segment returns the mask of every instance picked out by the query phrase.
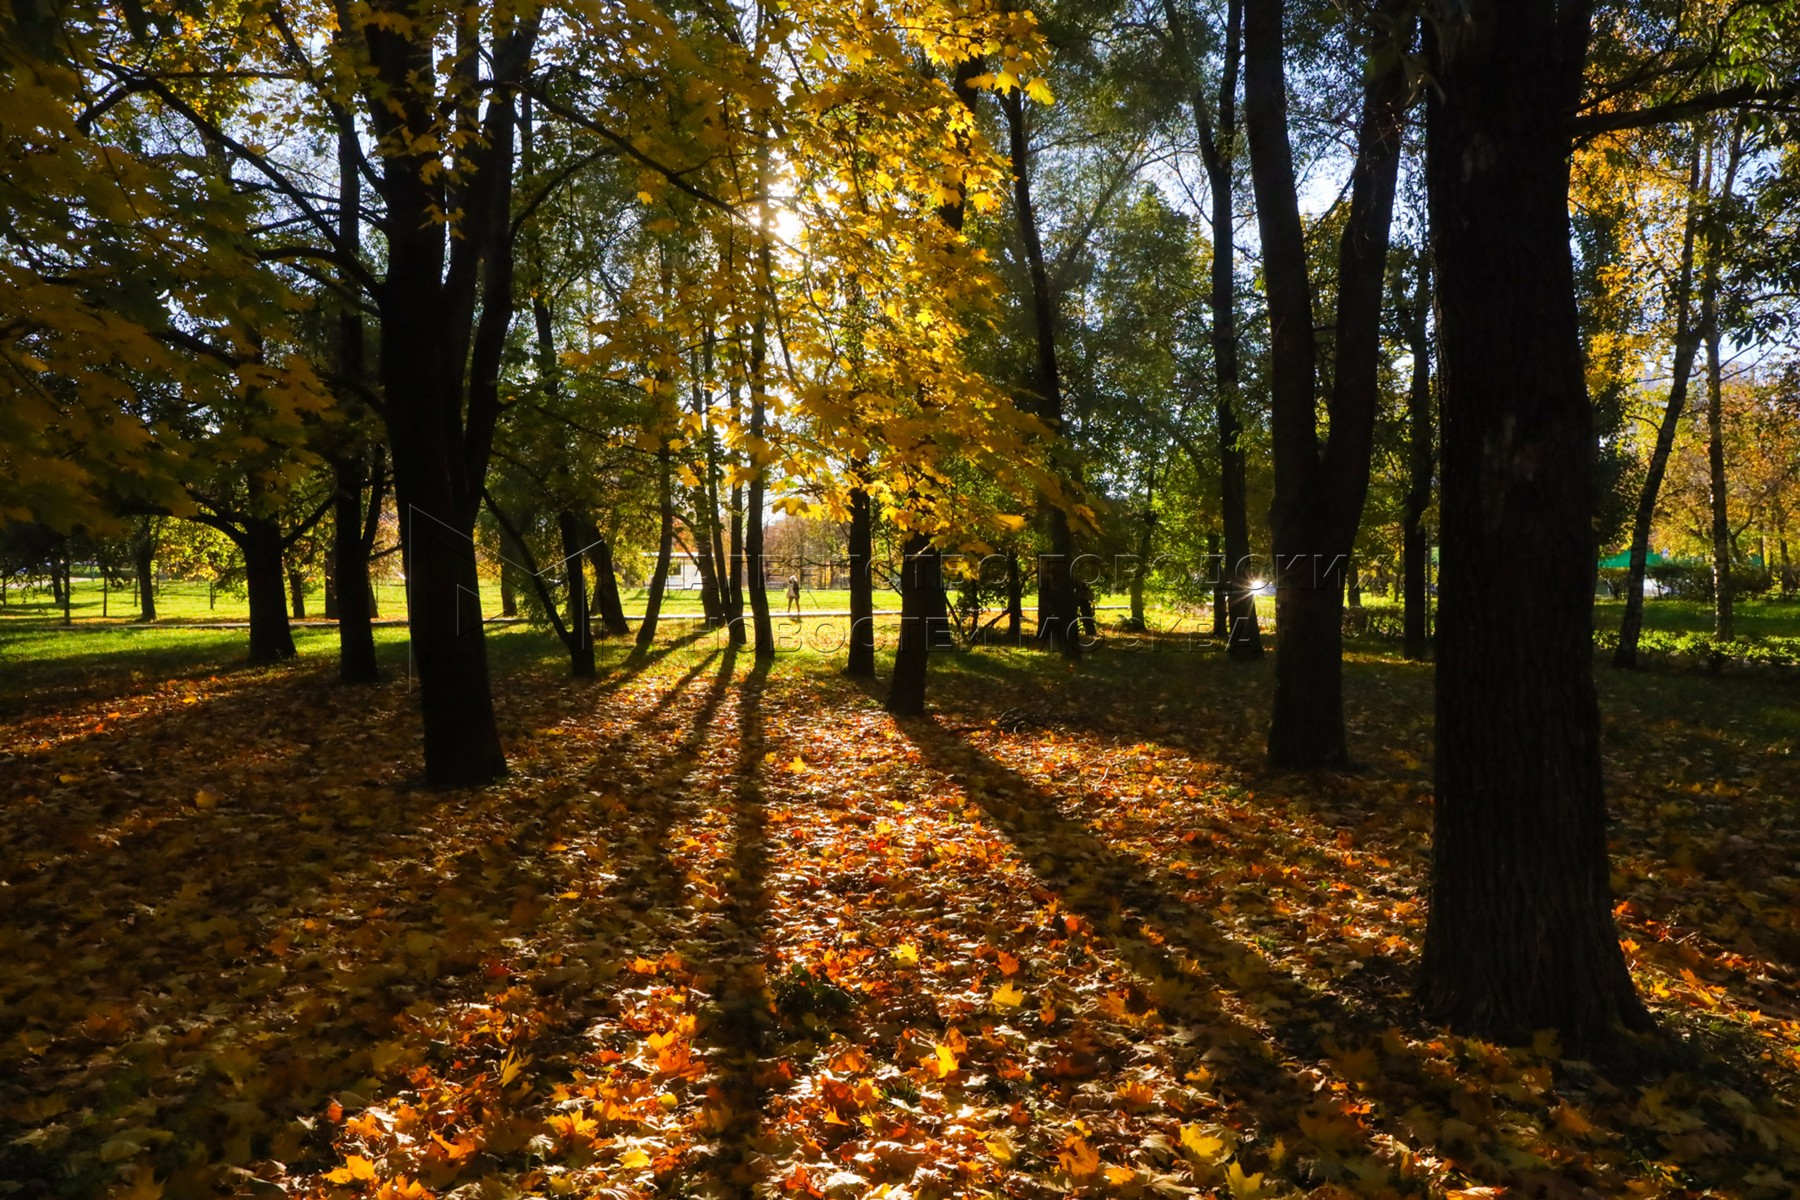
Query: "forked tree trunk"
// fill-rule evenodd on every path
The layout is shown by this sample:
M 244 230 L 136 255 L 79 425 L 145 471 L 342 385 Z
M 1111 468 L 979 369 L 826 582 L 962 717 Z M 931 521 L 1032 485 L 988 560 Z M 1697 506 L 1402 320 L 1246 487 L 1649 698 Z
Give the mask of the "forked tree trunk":
M 419 686 L 427 780 L 438 786 L 482 785 L 504 774 L 505 764 L 492 702 L 474 549 L 474 528 L 501 406 L 498 379 L 514 308 L 514 248 L 511 221 L 517 122 L 517 86 L 527 72 L 539 29 L 535 13 L 494 15 L 499 30 L 486 46 L 479 44 L 480 26 L 420 8 L 409 21 L 344 26 L 333 36 L 368 47 L 362 106 L 384 151 L 379 160 L 381 198 L 385 204 L 386 274 L 372 288 L 380 320 L 379 372 L 405 558 L 413 673 Z M 448 43 L 459 70 L 487 81 L 485 109 L 454 104 L 455 134 L 466 139 L 454 197 L 440 155 L 447 107 L 438 85 L 438 59 Z M 453 239 L 441 215 L 455 208 L 463 211 Z
M 1288 130 L 1282 1 L 1262 0 L 1247 11 L 1245 31 L 1245 111 L 1271 325 L 1271 393 L 1276 495 L 1270 513 L 1277 593 L 1275 693 L 1268 748 L 1274 766 L 1304 769 L 1341 766 L 1348 762 L 1342 707 L 1341 661 L 1343 580 L 1366 496 L 1375 416 L 1379 406 L 1380 320 L 1389 233 L 1398 173 L 1401 111 L 1405 95 L 1404 58 L 1396 52 L 1377 70 L 1375 48 L 1366 74 L 1349 213 L 1339 245 L 1333 380 L 1328 406 L 1328 433 L 1321 447 L 1316 406 L 1316 356 L 1311 284 Z M 1406 38 L 1407 22 L 1376 35 Z M 1388 19 L 1397 17 L 1398 3 L 1384 5 Z
M 244 559 L 249 615 L 250 661 L 261 663 L 275 662 L 294 657 L 296 652 L 288 620 L 286 581 L 283 573 L 281 532 L 277 522 L 269 518 L 251 518 L 244 521 L 237 543 Z
M 1461 1032 L 1511 1040 L 1554 1028 L 1574 1047 L 1602 1039 L 1616 1021 L 1642 1028 L 1650 1022 L 1633 989 L 1612 917 L 1591 625 L 1596 566 L 1594 441 L 1576 308 L 1568 210 L 1569 122 L 1581 91 L 1587 42 L 1587 9 L 1550 0 L 1445 0 L 1433 6 L 1438 53 L 1428 103 L 1427 175 L 1437 283 L 1442 451 L 1435 814 L 1429 914 L 1418 995 L 1429 1013 Z
M 1223 55 L 1216 96 L 1210 98 L 1200 79 L 1195 45 L 1182 10 L 1171 0 L 1163 0 L 1164 11 L 1190 92 L 1189 101 L 1208 181 L 1213 248 L 1208 303 L 1212 320 L 1209 338 L 1213 352 L 1215 427 L 1220 467 L 1223 557 L 1214 596 L 1214 634 L 1227 640 L 1228 654 L 1236 661 L 1260 659 L 1263 648 L 1250 572 L 1246 467 L 1238 409 L 1240 377 L 1236 303 L 1234 157 L 1237 140 L 1237 93 L 1242 52 L 1243 0 L 1227 0 Z
M 1690 314 L 1696 232 L 1701 208 L 1700 176 L 1701 166 L 1700 144 L 1697 139 L 1690 167 L 1681 256 L 1673 302 L 1676 320 L 1672 377 L 1668 399 L 1659 421 L 1656 438 L 1634 515 L 1625 602 L 1613 664 L 1622 669 L 1635 669 L 1641 632 L 1650 535 L 1661 487 L 1685 407 L 1699 337 Z
M 1030 160 L 1023 91 L 1016 89 L 1001 99 L 1007 122 L 1016 218 L 1027 261 L 1035 347 L 1035 413 L 1048 426 L 1054 438 L 1062 438 L 1062 400 L 1056 350 L 1056 298 L 1051 291 L 1031 191 Z M 1082 645 L 1076 583 L 1073 574 L 1074 541 L 1066 512 L 1054 497 L 1040 498 L 1048 550 L 1039 560 L 1038 641 L 1072 660 L 1080 658 Z M 1050 460 L 1060 458 L 1053 444 Z
M 850 628 L 845 673 L 853 677 L 873 678 L 875 674 L 875 651 L 873 585 L 873 503 L 866 489 L 858 487 L 851 492 L 851 517 L 848 535 Z

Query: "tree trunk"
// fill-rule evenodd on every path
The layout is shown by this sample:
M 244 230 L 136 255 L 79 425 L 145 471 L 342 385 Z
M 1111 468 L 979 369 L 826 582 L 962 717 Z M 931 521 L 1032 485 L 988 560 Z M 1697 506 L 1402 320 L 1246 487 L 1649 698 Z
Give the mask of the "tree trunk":
M 1328 405 L 1328 436 L 1320 447 L 1315 399 L 1317 357 L 1311 288 L 1287 120 L 1283 11 L 1280 0 L 1251 5 L 1245 25 L 1245 114 L 1271 324 L 1271 389 L 1276 493 L 1271 510 L 1278 620 L 1274 704 L 1269 739 L 1269 758 L 1275 766 L 1305 769 L 1340 766 L 1348 762 L 1341 698 L 1342 576 L 1357 532 L 1368 483 L 1375 415 L 1379 407 L 1380 321 L 1389 232 L 1398 174 L 1401 111 L 1405 93 L 1403 56 L 1395 52 L 1378 71 L 1373 47 L 1365 80 L 1349 215 L 1339 244 L 1333 380 Z M 1398 22 L 1385 36 L 1404 37 L 1411 24 Z
M 671 453 L 665 441 L 658 451 L 658 485 L 660 524 L 657 556 L 651 578 L 648 583 L 645 612 L 636 632 L 634 654 L 640 656 L 647 652 L 655 638 L 669 569 L 672 559 L 674 523 L 671 471 Z
M 249 657 L 252 662 L 267 663 L 292 658 L 296 652 L 288 621 L 287 598 L 282 559 L 282 540 L 279 525 L 271 518 L 250 518 L 244 521 L 238 544 L 244 559 L 248 600 L 250 635 Z
M 1708 394 L 1707 425 L 1707 447 L 1709 472 L 1711 557 L 1714 588 L 1714 639 L 1726 642 L 1734 637 L 1731 538 L 1728 504 L 1728 483 L 1724 451 L 1724 425 L 1720 336 L 1716 300 L 1717 284 L 1715 260 L 1709 255 L 1702 299 Z
M 1051 291 L 1031 193 L 1029 147 L 1022 90 L 1014 89 L 1000 100 L 1007 119 L 1016 217 L 1028 267 L 1035 346 L 1035 413 L 1049 428 L 1054 439 L 1062 439 L 1062 401 L 1056 349 L 1056 298 Z M 1080 659 L 1081 643 L 1076 583 L 1072 573 L 1073 541 L 1067 513 L 1055 497 L 1040 497 L 1049 551 L 1039 558 L 1038 641 L 1047 648 L 1055 649 L 1071 660 Z M 1060 456 L 1053 445 L 1050 457 L 1053 465 Z
M 1690 169 L 1680 264 L 1673 299 L 1676 321 L 1672 375 L 1669 396 L 1658 425 L 1657 435 L 1634 515 L 1625 602 L 1613 666 L 1624 669 L 1635 669 L 1643 619 L 1644 591 L 1650 535 L 1660 491 L 1686 403 L 1690 377 L 1699 339 L 1690 315 L 1695 241 L 1701 206 L 1701 147 L 1697 139 Z
M 895 661 L 886 708 L 892 715 L 920 716 L 925 711 L 927 664 L 934 638 L 933 611 L 942 607 L 941 561 L 928 536 L 915 533 L 905 544 L 900 578 L 901 624 L 895 655 Z
M 290 570 L 287 574 L 290 597 L 291 616 L 295 619 L 305 619 L 307 615 L 305 607 L 306 580 L 303 573 L 297 570 Z
M 1022 641 L 1023 609 L 1023 582 L 1020 562 L 1016 551 L 1009 551 L 1007 555 L 1007 642 L 1017 647 Z
M 608 635 L 622 637 L 630 632 L 617 584 L 611 545 L 601 534 L 597 522 L 589 521 L 586 531 L 587 552 L 595 573 L 595 589 L 594 606 Z
M 1437 4 L 1435 86 L 1428 90 L 1427 176 L 1436 273 L 1442 434 L 1440 593 L 1437 650 L 1437 760 L 1431 888 L 1419 996 L 1430 1013 L 1463 1033 L 1514 1040 L 1554 1028 L 1575 1048 L 1603 1039 L 1614 1022 L 1649 1026 L 1627 971 L 1612 916 L 1591 626 L 1596 559 L 1594 442 L 1575 299 L 1568 210 L 1569 121 L 1580 95 L 1588 35 L 1586 9 L 1549 0 Z
M 333 465 L 335 486 L 332 558 L 339 647 L 339 677 L 345 683 L 374 682 L 380 678 L 372 629 L 373 613 L 367 543 L 363 536 L 363 462 L 360 455 L 354 459 L 338 459 Z M 371 488 L 371 500 L 379 497 Z
M 759 210 L 762 233 L 758 248 L 759 274 L 765 289 L 752 325 L 749 369 L 750 412 L 748 446 L 752 470 L 749 483 L 746 538 L 751 606 L 755 633 L 754 657 L 757 662 L 771 661 L 775 653 L 773 628 L 766 589 L 767 566 L 764 560 L 764 517 L 766 460 L 765 431 L 766 409 L 767 304 L 774 302 L 767 290 L 772 288 L 769 221 L 766 201 Z M 766 181 L 768 164 L 765 149 L 758 173 Z
M 1133 630 L 1141 632 L 1147 627 L 1144 599 L 1145 587 L 1154 530 L 1154 514 L 1146 511 L 1137 548 L 1136 559 L 1129 584 L 1130 626 Z
M 855 677 L 873 678 L 875 674 L 875 650 L 873 584 L 873 503 L 866 489 L 858 487 L 851 492 L 851 518 L 848 535 L 850 628 L 845 674 Z
M 501 605 L 501 616 L 515 619 L 518 615 L 517 586 L 517 576 L 518 570 L 510 561 L 504 561 L 500 564 L 499 577 L 499 585 Z
M 745 605 L 745 547 L 741 485 L 734 484 L 731 493 L 729 585 L 730 591 L 729 614 L 729 645 L 741 647 L 747 643 L 747 632 L 744 621 Z
M 140 610 L 139 621 L 148 623 L 157 620 L 154 582 L 154 556 L 155 544 L 153 518 L 144 518 L 133 547 L 133 559 Z
M 1426 620 L 1429 603 L 1427 580 L 1429 538 L 1424 519 L 1431 503 L 1434 462 L 1429 330 L 1428 317 L 1431 301 L 1429 250 L 1421 248 L 1410 312 L 1406 313 L 1406 327 L 1412 366 L 1408 403 L 1408 486 L 1404 501 L 1402 554 L 1404 655 L 1408 660 L 1421 661 L 1430 655 L 1430 641 Z
M 694 556 L 697 569 L 701 579 L 701 598 L 704 621 L 708 628 L 717 628 L 723 622 L 723 611 L 720 601 L 718 576 L 711 548 L 711 539 L 690 526 L 689 533 L 693 535 L 697 544 Z
M 1210 340 L 1213 353 L 1216 436 L 1220 463 L 1223 558 L 1215 592 L 1214 635 L 1226 638 L 1229 657 L 1242 662 L 1259 659 L 1263 652 L 1255 595 L 1251 586 L 1246 471 L 1238 409 L 1240 377 L 1235 284 L 1234 150 L 1237 140 L 1237 91 L 1242 50 L 1243 0 L 1228 0 L 1225 16 L 1224 55 L 1216 97 L 1210 101 L 1200 79 L 1194 48 L 1182 11 L 1170 0 L 1164 0 L 1164 11 L 1190 90 L 1190 106 L 1208 179 L 1213 245 L 1208 302 L 1211 318 Z
M 445 49 L 433 20 L 342 27 L 335 36 L 366 41 L 371 69 L 364 76 L 364 110 L 386 151 L 378 160 L 385 209 L 386 275 L 373 290 L 380 321 L 380 380 L 403 538 L 412 656 L 420 691 L 426 777 L 435 786 L 487 784 L 506 770 L 491 698 L 473 535 L 500 410 L 498 380 L 514 309 L 514 244 L 511 227 L 518 84 L 528 68 L 538 32 L 537 19 L 502 16 L 489 46 L 479 45 L 479 25 L 454 22 L 453 60 L 472 83 L 478 71 L 489 87 L 485 108 L 455 104 L 453 115 L 466 166 L 451 181 L 439 157 L 446 107 L 437 87 L 437 58 Z M 461 210 L 454 239 L 441 214 Z
M 596 672 L 595 653 L 590 616 L 584 564 L 584 541 L 582 524 L 571 510 L 565 508 L 558 512 L 558 523 L 563 555 L 563 569 L 566 577 L 567 647 L 570 655 L 571 673 L 575 678 L 592 678 Z

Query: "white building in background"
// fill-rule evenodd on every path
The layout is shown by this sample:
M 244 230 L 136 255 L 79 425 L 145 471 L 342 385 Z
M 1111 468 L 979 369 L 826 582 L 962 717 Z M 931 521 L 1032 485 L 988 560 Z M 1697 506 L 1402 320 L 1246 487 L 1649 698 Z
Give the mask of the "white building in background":
M 698 590 L 703 586 L 697 556 L 690 550 L 675 548 L 671 553 L 665 586 L 667 590 Z M 642 573 L 646 586 L 656 567 L 657 553 L 653 551 L 643 551 L 640 555 L 644 561 Z

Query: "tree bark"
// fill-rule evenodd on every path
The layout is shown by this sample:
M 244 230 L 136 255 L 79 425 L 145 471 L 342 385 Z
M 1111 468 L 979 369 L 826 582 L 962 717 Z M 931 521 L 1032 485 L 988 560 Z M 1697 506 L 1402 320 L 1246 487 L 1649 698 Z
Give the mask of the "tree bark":
M 873 582 L 873 502 L 866 489 L 858 486 L 851 491 L 851 517 L 848 536 L 850 629 L 845 673 L 853 677 L 873 678 L 875 674 L 875 652 Z
M 1634 514 L 1625 603 L 1613 664 L 1621 669 L 1635 669 L 1641 632 L 1650 533 L 1661 488 L 1685 407 L 1692 368 L 1700 335 L 1692 320 L 1691 309 L 1695 241 L 1701 205 L 1701 147 L 1697 138 L 1690 166 L 1681 256 L 1673 299 L 1676 320 L 1672 376 L 1668 400 L 1659 421 L 1656 438 Z
M 943 606 L 940 557 L 927 535 L 915 534 L 905 543 L 900 582 L 902 621 L 895 653 L 895 665 L 886 706 L 888 713 L 904 716 L 922 715 L 925 709 L 927 670 L 926 665 L 934 641 L 933 610 Z
M 1023 609 L 1023 581 L 1020 561 L 1016 551 L 1007 551 L 1007 642 L 1015 647 L 1022 643 Z
M 1228 0 L 1223 59 L 1215 98 L 1208 100 L 1185 19 L 1172 0 L 1164 0 L 1165 16 L 1190 89 L 1190 106 L 1208 182 L 1213 247 L 1208 302 L 1212 322 L 1209 337 L 1213 353 L 1215 426 L 1220 466 L 1223 555 L 1219 582 L 1215 590 L 1215 634 L 1226 639 L 1229 657 L 1248 662 L 1261 658 L 1263 647 L 1250 573 L 1246 466 L 1239 409 L 1240 376 L 1235 281 L 1235 166 L 1233 155 L 1237 137 L 1237 91 L 1242 54 L 1243 0 Z
M 133 547 L 133 559 L 140 607 L 139 622 L 154 622 L 157 618 L 154 584 L 154 518 L 142 518 Z
M 729 645 L 741 647 L 747 643 L 747 632 L 744 621 L 745 603 L 745 544 L 741 485 L 734 484 L 731 493 L 729 585 L 730 589 L 729 620 Z
M 1604 1038 L 1615 1022 L 1646 1028 L 1650 1021 L 1634 992 L 1613 925 L 1591 627 L 1596 562 L 1594 441 L 1575 299 L 1568 210 L 1568 129 L 1582 86 L 1588 34 L 1587 10 L 1555 0 L 1442 0 L 1434 5 L 1437 60 L 1428 92 L 1427 180 L 1436 272 L 1442 438 L 1440 599 L 1437 646 L 1436 786 L 1430 904 L 1418 996 L 1428 1011 L 1460 1032 L 1511 1040 L 1554 1028 L 1575 1048 Z
M 558 512 L 558 524 L 563 557 L 562 567 L 566 578 L 566 606 L 568 633 L 566 645 L 570 655 L 571 673 L 576 678 L 591 678 L 595 675 L 596 665 L 584 564 L 586 543 L 583 537 L 583 525 L 573 511 L 565 508 Z
M 609 541 L 601 535 L 597 522 L 589 521 L 585 533 L 587 553 L 595 573 L 594 606 L 608 635 L 622 637 L 630 632 L 617 584 L 612 549 Z
M 900 631 L 887 703 L 888 711 L 897 715 L 916 715 L 924 712 L 929 658 L 937 621 L 943 620 L 946 604 L 941 585 L 941 561 L 932 545 L 930 535 L 918 529 L 908 532 L 902 551 Z M 972 120 L 976 117 L 974 80 L 982 73 L 982 61 L 972 56 L 956 64 L 950 87 Z M 961 233 L 965 218 L 965 201 L 960 195 L 955 201 L 938 206 L 937 219 L 952 233 Z M 968 134 L 958 134 L 959 143 L 966 148 Z
M 1028 270 L 1035 348 L 1035 414 L 1050 428 L 1053 438 L 1062 438 L 1062 399 L 1056 349 L 1056 297 L 1052 295 L 1031 194 L 1029 146 L 1022 89 L 1014 89 L 1000 100 L 1007 121 L 1015 212 Z M 1077 589 L 1072 572 L 1073 540 L 1067 514 L 1054 497 L 1040 497 L 1049 553 L 1040 556 L 1038 624 L 1037 638 L 1046 648 L 1055 649 L 1071 660 L 1080 659 L 1081 649 Z M 1052 464 L 1060 456 L 1052 448 Z
M 284 578 L 282 537 L 279 525 L 273 518 L 254 517 L 245 520 L 237 543 L 244 559 L 249 613 L 250 661 L 261 663 L 275 662 L 294 657 L 296 652 L 288 620 L 286 582 Z
M 1430 655 L 1430 640 L 1427 622 L 1429 602 L 1427 574 L 1430 539 L 1424 521 L 1431 502 L 1434 462 L 1429 325 L 1431 296 L 1429 252 L 1422 249 L 1418 259 L 1414 292 L 1405 323 L 1412 365 L 1408 402 L 1408 486 L 1404 502 L 1402 554 L 1404 655 L 1408 660 L 1421 661 Z
M 671 453 L 665 441 L 658 451 L 658 485 L 660 524 L 657 556 L 651 578 L 648 582 L 645 613 L 637 629 L 634 654 L 640 656 L 647 653 L 655 638 L 668 572 L 672 559 L 674 523 L 671 470 Z
M 294 619 L 305 619 L 307 615 L 305 605 L 306 580 L 302 572 L 291 569 L 287 574 L 290 597 L 290 611 Z
M 460 101 L 452 114 L 469 168 L 452 177 L 445 172 L 439 153 L 443 99 L 435 84 L 442 29 L 421 12 L 404 23 L 373 23 L 339 33 L 366 41 L 372 69 L 365 76 L 364 108 L 383 146 L 378 187 L 386 209 L 386 274 L 374 291 L 381 326 L 379 374 L 403 536 L 412 656 L 420 691 L 426 776 L 436 786 L 484 785 L 505 773 L 505 764 L 492 703 L 473 536 L 500 407 L 498 377 L 514 307 L 511 213 L 518 89 L 538 34 L 537 19 L 494 18 L 506 25 L 486 48 L 479 46 L 474 22 L 454 22 L 454 68 L 475 96 L 477 73 L 485 79 L 485 109 Z M 461 211 L 454 239 L 440 215 Z
M 1718 309 L 1719 266 L 1726 249 L 1718 221 L 1713 221 L 1708 231 L 1704 271 L 1702 277 L 1702 326 L 1706 348 L 1709 403 L 1707 415 L 1712 557 L 1714 584 L 1714 640 L 1727 641 L 1734 636 L 1733 592 L 1731 575 L 1733 539 L 1728 510 L 1728 482 L 1724 452 L 1724 421 L 1720 351 L 1722 334 Z M 1732 194 L 1742 155 L 1741 128 L 1733 125 L 1719 196 L 1726 199 Z M 1712 145 L 1706 149 L 1709 200 L 1711 204 Z
M 373 682 L 381 678 L 376 659 L 372 625 L 373 611 L 367 542 L 363 538 L 363 461 L 339 459 L 333 465 L 335 487 L 332 558 L 339 647 L 339 676 L 344 683 Z M 379 491 L 371 488 L 371 500 L 379 502 Z
M 713 557 L 710 538 L 701 531 L 690 526 L 689 531 L 696 543 L 694 554 L 696 566 L 701 579 L 701 598 L 704 622 L 708 628 L 717 628 L 723 622 L 723 610 L 720 600 L 718 576 Z M 697 492 L 695 498 L 700 499 L 702 494 Z
M 1277 595 L 1276 682 L 1268 755 L 1275 766 L 1306 769 L 1347 765 L 1341 673 L 1343 578 L 1367 491 L 1375 416 L 1379 407 L 1380 321 L 1388 241 L 1398 173 L 1405 80 L 1402 55 L 1388 54 L 1388 65 L 1366 72 L 1349 213 L 1339 247 L 1333 379 L 1328 403 L 1329 431 L 1323 448 L 1319 445 L 1313 304 L 1288 128 L 1282 0 L 1251 5 L 1245 24 L 1245 111 L 1271 325 L 1271 387 L 1276 495 L 1270 513 Z M 1383 5 L 1391 17 L 1399 5 Z

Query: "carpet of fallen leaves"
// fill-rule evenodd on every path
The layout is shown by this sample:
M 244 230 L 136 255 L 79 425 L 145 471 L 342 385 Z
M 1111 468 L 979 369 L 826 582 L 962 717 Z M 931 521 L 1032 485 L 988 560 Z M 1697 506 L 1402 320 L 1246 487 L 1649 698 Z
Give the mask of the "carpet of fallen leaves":
M 583 686 L 536 667 L 506 679 L 500 703 L 513 774 L 488 790 L 438 793 L 416 786 L 416 714 L 404 688 L 343 689 L 318 664 L 106 685 L 0 728 L 0 1196 L 618 1197 L 1287 1196 L 1793 1196 L 1800 1193 L 1800 814 L 1792 739 L 1732 729 L 1701 690 L 1759 688 L 1748 704 L 1792 707 L 1793 690 L 1758 681 L 1652 680 L 1607 700 L 1620 920 L 1633 969 L 1666 1034 L 1592 1062 L 1566 1058 L 1550 1034 L 1513 1050 L 1451 1035 L 1420 1020 L 1407 995 L 1421 933 L 1430 808 L 1428 671 L 1372 658 L 1350 667 L 1359 772 L 1313 777 L 1270 775 L 1258 760 L 1268 674 L 1197 654 L 1100 654 L 1073 676 L 1029 653 L 978 652 L 938 666 L 932 717 L 896 722 L 870 691 L 801 659 L 768 672 L 727 651 L 692 642 Z

